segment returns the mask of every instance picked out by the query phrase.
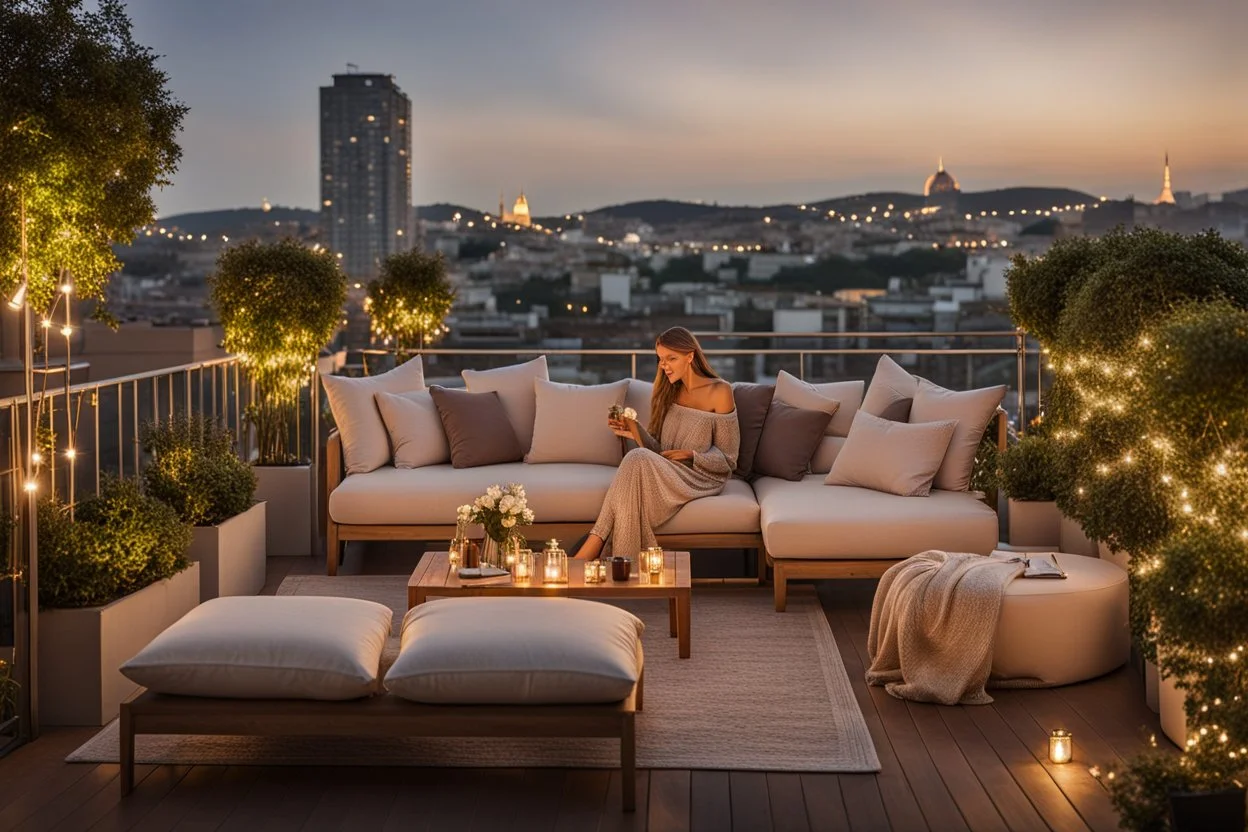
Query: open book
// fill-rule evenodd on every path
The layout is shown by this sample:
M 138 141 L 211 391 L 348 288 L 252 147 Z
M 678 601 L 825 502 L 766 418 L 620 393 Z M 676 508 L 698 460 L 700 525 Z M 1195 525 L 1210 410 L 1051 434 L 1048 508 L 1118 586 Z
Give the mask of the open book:
M 1067 575 L 1058 562 L 1058 553 L 1025 553 L 994 550 L 989 557 L 1007 561 L 1022 561 L 1026 566 L 1022 577 L 1029 578 L 1048 578 L 1065 579 Z

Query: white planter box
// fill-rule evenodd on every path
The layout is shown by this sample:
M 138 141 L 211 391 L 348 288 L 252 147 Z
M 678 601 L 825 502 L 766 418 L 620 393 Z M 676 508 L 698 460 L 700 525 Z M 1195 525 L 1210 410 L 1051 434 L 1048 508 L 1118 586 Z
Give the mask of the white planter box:
M 198 605 L 200 565 L 193 562 L 188 569 L 104 606 L 75 609 L 48 609 L 40 611 L 38 639 L 40 723 L 46 725 L 101 726 L 119 715 L 119 705 L 139 688 L 118 671 L 119 666 L 134 656 L 156 636 Z
M 1012 546 L 1060 548 L 1061 536 L 1060 532 L 1061 516 L 1054 501 L 1022 501 L 1008 499 L 1008 527 L 1009 541 Z
M 1146 703 L 1147 707 L 1155 713 L 1160 713 L 1160 681 L 1159 672 L 1156 664 L 1150 661 L 1144 661 L 1144 676 Z
M 1159 679 L 1158 692 L 1159 715 L 1163 733 L 1180 748 L 1184 748 L 1187 738 L 1187 723 L 1185 709 L 1187 694 L 1175 686 L 1175 676 Z
M 309 556 L 313 554 L 313 519 L 315 515 L 315 480 L 312 465 L 297 466 L 254 466 L 258 482 L 256 500 L 267 502 L 266 517 L 266 550 L 268 556 Z
M 1097 544 L 1086 536 L 1078 522 L 1061 514 L 1059 532 L 1060 552 L 1092 557 L 1099 557 Z
M 224 596 L 260 594 L 266 579 L 266 503 L 258 502 L 246 511 L 215 526 L 194 527 L 193 540 L 187 554 L 189 559 L 200 564 L 200 602 Z
M 1124 551 L 1114 552 L 1105 543 L 1097 543 L 1099 559 L 1108 561 L 1127 571 L 1129 563 L 1131 559 L 1131 555 Z

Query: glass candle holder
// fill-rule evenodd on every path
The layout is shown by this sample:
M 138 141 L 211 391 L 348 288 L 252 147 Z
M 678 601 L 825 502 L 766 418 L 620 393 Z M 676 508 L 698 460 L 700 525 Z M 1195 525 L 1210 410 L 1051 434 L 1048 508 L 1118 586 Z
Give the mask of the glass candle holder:
M 1073 757 L 1073 736 L 1071 732 L 1063 729 L 1055 729 L 1049 735 L 1049 758 L 1052 763 L 1062 764 L 1070 762 Z
M 528 583 L 532 578 L 534 570 L 534 552 L 530 549 L 519 549 L 512 558 L 513 562 L 511 568 L 513 579 L 516 583 Z
M 649 547 L 642 552 L 642 563 L 645 571 L 651 576 L 661 576 L 663 572 L 665 563 L 664 550 L 660 547 Z
M 467 537 L 458 537 L 458 536 L 450 542 L 448 553 L 449 564 L 452 569 L 457 569 L 466 562 L 466 551 L 469 545 L 469 541 Z
M 606 562 L 600 559 L 594 559 L 584 563 L 584 581 L 588 584 L 596 584 L 604 582 L 606 578 Z
M 558 539 L 551 539 L 547 543 L 543 552 L 542 579 L 544 583 L 564 584 L 568 582 L 567 553 L 560 547 Z

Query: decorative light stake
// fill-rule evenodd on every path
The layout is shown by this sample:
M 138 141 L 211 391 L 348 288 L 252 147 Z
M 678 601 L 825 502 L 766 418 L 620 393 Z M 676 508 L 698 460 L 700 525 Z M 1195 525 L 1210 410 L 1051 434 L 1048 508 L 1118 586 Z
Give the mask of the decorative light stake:
M 1070 762 L 1073 756 L 1073 736 L 1071 732 L 1063 729 L 1055 729 L 1050 733 L 1049 742 L 1049 758 L 1052 763 L 1063 764 Z

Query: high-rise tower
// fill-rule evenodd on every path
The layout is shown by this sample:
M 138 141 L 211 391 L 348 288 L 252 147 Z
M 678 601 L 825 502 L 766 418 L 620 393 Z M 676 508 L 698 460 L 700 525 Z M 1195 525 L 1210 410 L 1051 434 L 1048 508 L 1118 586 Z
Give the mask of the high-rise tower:
M 323 241 L 330 250 L 341 254 L 341 266 L 350 279 L 363 281 L 377 277 L 380 261 L 390 254 L 409 250 L 414 243 L 411 225 L 411 102 L 389 75 L 351 73 L 333 75 L 333 86 L 320 88 L 321 140 L 321 221 Z
M 1163 179 L 1163 184 L 1161 192 L 1153 204 L 1165 204 L 1174 205 L 1176 201 L 1171 190 L 1171 182 L 1170 171 L 1167 152 L 1165 156 Z

